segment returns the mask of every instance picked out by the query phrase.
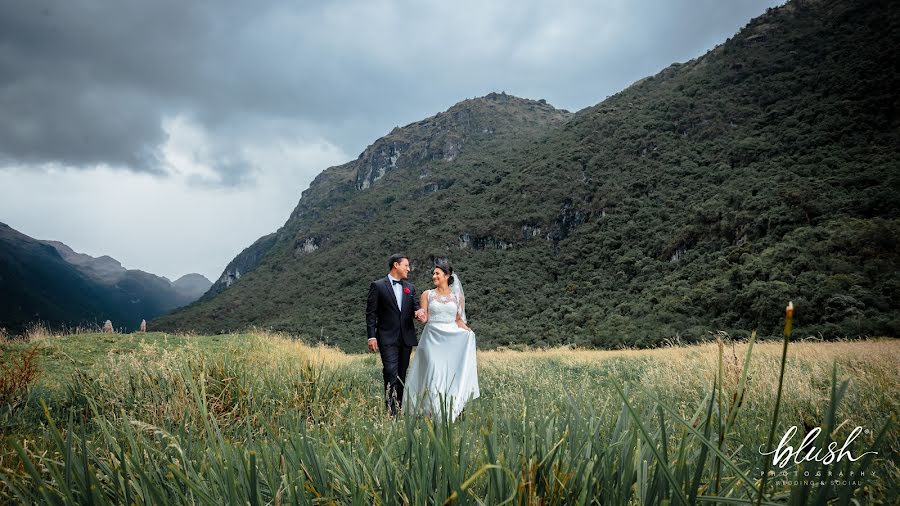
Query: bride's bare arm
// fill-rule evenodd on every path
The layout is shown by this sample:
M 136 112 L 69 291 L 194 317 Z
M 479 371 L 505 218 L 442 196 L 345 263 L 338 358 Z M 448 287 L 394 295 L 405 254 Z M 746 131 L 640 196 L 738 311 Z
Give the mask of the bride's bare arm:
M 421 323 L 427 323 L 428 317 L 428 289 L 422 292 L 420 299 L 420 307 L 419 311 L 423 311 L 423 316 L 421 320 L 420 319 Z

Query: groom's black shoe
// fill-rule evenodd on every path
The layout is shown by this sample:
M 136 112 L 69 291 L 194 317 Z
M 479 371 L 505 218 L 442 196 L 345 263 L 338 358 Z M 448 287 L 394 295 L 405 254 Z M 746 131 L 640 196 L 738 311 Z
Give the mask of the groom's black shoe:
M 387 385 L 385 392 L 385 402 L 388 413 L 392 418 L 397 416 L 400 410 L 400 404 L 397 398 L 396 391 L 390 387 L 393 385 Z

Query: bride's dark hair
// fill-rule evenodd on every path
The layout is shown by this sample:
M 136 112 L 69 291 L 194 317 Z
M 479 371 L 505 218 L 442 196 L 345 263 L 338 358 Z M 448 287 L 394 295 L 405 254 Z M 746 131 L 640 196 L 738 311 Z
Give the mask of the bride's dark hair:
M 448 285 L 453 285 L 454 278 L 452 277 L 453 271 L 452 267 L 448 259 L 444 258 L 436 258 L 434 262 L 435 267 L 440 269 L 449 277 L 448 281 Z

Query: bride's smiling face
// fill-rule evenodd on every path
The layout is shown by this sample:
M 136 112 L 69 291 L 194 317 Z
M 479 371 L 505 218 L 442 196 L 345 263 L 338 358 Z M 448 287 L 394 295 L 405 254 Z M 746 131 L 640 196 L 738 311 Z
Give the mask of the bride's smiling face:
M 433 269 L 432 280 L 435 286 L 441 288 L 448 286 L 448 280 L 449 276 L 441 269 L 437 267 Z

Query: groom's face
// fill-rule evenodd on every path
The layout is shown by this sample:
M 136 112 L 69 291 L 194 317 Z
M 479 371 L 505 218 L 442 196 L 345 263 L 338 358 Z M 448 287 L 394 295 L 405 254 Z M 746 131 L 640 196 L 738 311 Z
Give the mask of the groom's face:
M 398 275 L 400 280 L 407 279 L 410 268 L 408 259 L 404 258 L 399 262 L 394 263 L 395 269 Z

